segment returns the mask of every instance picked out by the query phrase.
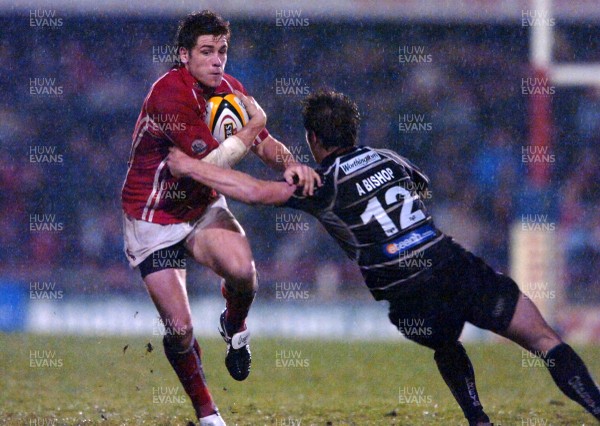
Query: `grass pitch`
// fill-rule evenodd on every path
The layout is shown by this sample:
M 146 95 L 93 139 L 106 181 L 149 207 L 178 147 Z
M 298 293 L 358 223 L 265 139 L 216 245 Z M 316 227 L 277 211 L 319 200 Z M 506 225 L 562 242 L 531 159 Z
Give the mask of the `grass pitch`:
M 398 341 L 382 343 L 366 342 L 339 343 L 335 342 L 256 339 L 252 340 L 253 370 L 246 382 L 236 382 L 228 376 L 223 360 L 225 347 L 223 341 L 201 339 L 205 371 L 214 397 L 228 425 L 273 425 L 277 426 L 336 425 L 467 425 L 460 410 L 437 372 L 431 352 L 414 344 Z M 160 336 L 151 336 L 146 339 L 127 337 L 62 337 L 0 333 L 0 425 L 64 425 L 87 424 L 116 425 L 186 425 L 194 418 L 191 406 L 163 354 Z M 514 345 L 466 345 L 475 366 L 480 394 L 484 406 L 496 425 L 593 425 L 597 422 L 581 408 L 563 396 L 553 383 L 545 368 Z M 596 379 L 600 377 L 600 347 L 577 347 Z

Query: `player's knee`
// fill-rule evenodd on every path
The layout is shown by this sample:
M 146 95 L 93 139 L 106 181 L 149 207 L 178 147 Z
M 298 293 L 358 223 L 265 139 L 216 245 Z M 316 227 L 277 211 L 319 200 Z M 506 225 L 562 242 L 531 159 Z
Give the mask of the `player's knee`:
M 170 347 L 178 351 L 184 351 L 192 344 L 193 338 L 193 326 L 190 318 L 186 319 L 169 321 L 165 324 L 165 341 L 168 345 Z
M 529 347 L 527 349 L 534 352 L 546 352 L 560 344 L 562 340 L 554 330 L 547 326 L 546 326 L 529 339 L 527 343 Z
M 435 348 L 434 359 L 437 364 L 444 363 L 448 363 L 452 364 L 456 358 L 466 355 L 466 352 L 463 345 L 459 341 L 455 341 L 446 343 Z
M 257 292 L 257 274 L 254 261 L 250 259 L 235 259 L 231 264 L 227 276 L 224 277 L 229 288 L 234 291 L 239 292 Z

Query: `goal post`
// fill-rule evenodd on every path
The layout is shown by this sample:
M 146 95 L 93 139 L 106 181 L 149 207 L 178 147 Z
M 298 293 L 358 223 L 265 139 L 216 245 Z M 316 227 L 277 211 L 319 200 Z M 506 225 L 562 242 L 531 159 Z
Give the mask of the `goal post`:
M 522 81 L 522 92 L 528 94 L 529 136 L 528 145 L 521 149 L 530 157 L 540 161 L 527 162 L 528 172 L 525 189 L 529 203 L 519 211 L 520 217 L 513 224 L 510 230 L 510 268 L 511 274 L 523 292 L 533 300 L 546 318 L 552 323 L 557 322 L 557 310 L 567 305 L 564 290 L 564 261 L 565 257 L 559 236 L 561 231 L 558 225 L 558 217 L 548 206 L 553 197 L 550 186 L 554 160 L 552 150 L 554 133 L 552 129 L 552 98 L 557 87 L 571 87 L 600 86 L 600 64 L 588 63 L 553 63 L 554 32 L 556 23 L 552 9 L 553 0 L 530 0 L 529 4 L 530 10 L 522 12 L 537 19 L 525 20 L 521 24 L 529 23 L 529 54 L 530 58 L 529 77 Z

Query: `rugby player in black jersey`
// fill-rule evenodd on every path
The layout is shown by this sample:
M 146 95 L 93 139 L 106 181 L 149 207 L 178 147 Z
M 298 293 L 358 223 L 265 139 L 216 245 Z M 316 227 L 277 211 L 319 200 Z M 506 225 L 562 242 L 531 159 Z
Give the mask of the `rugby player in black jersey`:
M 520 290 L 511 278 L 495 271 L 481 259 L 466 250 L 436 228 L 420 196 L 429 183 L 427 177 L 405 158 L 390 150 L 357 146 L 359 114 L 356 104 L 342 94 L 329 91 L 318 91 L 304 99 L 303 116 L 307 142 L 320 167 L 318 171 L 322 180 L 312 196 L 304 196 L 301 185 L 305 183 L 262 181 L 245 174 L 202 163 L 173 148 L 168 158 L 169 167 L 175 176 L 188 176 L 230 197 L 249 204 L 264 204 L 299 209 L 314 215 L 349 256 L 358 263 L 366 283 L 375 299 L 390 301 L 389 319 L 407 338 L 432 349 L 437 367 L 471 425 L 491 425 L 490 419 L 484 411 L 477 392 L 473 367 L 459 338 L 465 322 L 492 331 L 513 341 L 542 358 L 558 388 L 600 420 L 600 392 L 582 360 L 545 321 L 536 307 Z M 429 333 L 413 333 L 404 325 L 414 323 L 415 318 Z

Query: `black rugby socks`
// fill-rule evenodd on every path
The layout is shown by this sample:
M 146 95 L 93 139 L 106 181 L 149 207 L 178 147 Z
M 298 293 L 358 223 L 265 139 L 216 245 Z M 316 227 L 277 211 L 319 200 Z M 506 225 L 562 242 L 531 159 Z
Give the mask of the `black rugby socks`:
M 571 347 L 565 343 L 561 343 L 549 351 L 544 358 L 549 371 L 558 388 L 568 397 L 582 406 L 600 421 L 600 391 L 594 382 L 583 361 Z
M 460 342 L 456 342 L 445 346 L 436 350 L 434 356 L 438 369 L 470 424 L 477 424 L 477 422 L 490 422 L 488 416 L 484 413 L 482 405 L 479 398 L 475 383 L 475 376 L 472 364 L 464 348 Z

